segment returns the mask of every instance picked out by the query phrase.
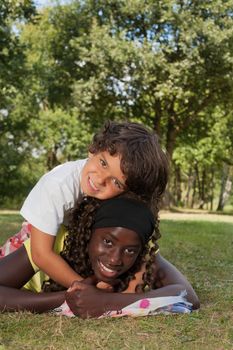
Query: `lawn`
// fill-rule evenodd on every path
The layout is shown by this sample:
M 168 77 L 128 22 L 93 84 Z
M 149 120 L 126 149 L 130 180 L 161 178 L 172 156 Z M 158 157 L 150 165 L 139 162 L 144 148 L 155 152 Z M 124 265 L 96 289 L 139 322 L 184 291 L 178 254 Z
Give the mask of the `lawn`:
M 160 241 L 161 253 L 184 273 L 192 283 L 201 301 L 201 310 L 190 315 L 161 316 L 133 319 L 118 319 L 90 320 L 70 319 L 48 315 L 32 315 L 28 313 L 0 314 L 0 350 L 6 349 L 39 350 L 111 349 L 116 350 L 130 349 L 134 350 L 190 349 L 214 349 L 218 350 L 233 349 L 233 313 L 232 309 L 233 303 L 233 260 L 232 256 L 233 240 L 233 223 L 198 221 L 178 221 L 162 220 L 161 225 L 162 237 Z M 0 244 L 11 234 L 16 232 L 20 225 L 21 220 L 17 214 L 5 214 L 0 216 Z

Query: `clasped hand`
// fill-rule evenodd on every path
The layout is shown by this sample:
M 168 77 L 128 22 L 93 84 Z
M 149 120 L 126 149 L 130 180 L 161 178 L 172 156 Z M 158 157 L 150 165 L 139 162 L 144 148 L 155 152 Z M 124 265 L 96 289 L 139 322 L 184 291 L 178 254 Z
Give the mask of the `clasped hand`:
M 107 309 L 107 301 L 109 298 L 109 294 L 112 290 L 111 286 L 106 285 L 104 286 L 99 286 L 102 288 L 104 287 L 104 290 L 96 287 L 97 281 L 93 278 L 87 278 L 80 282 L 74 281 L 71 286 L 66 293 L 66 301 L 73 313 L 77 316 L 81 317 L 82 319 L 98 317 L 102 315 Z

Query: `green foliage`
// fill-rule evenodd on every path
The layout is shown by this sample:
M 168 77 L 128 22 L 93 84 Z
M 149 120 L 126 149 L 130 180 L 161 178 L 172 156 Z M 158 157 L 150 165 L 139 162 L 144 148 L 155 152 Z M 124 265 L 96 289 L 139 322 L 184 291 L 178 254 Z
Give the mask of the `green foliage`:
M 167 0 L 162 2 L 148 1 L 71 1 L 63 6 L 58 3 L 35 14 L 35 9 L 30 0 L 14 1 L 9 2 L 3 1 L 0 6 L 1 33 L 0 46 L 0 115 L 2 142 L 4 149 L 12 147 L 16 158 L 18 153 L 19 164 L 33 162 L 36 156 L 45 171 L 66 160 L 84 156 L 86 147 L 94 131 L 107 119 L 140 121 L 156 131 L 172 162 L 173 178 L 180 194 L 174 194 L 174 186 L 170 186 L 177 203 L 182 201 L 191 175 L 198 177 L 199 197 L 196 201 L 207 203 L 216 193 L 222 176 L 219 171 L 223 164 L 231 164 L 232 145 L 233 47 L 233 20 L 232 13 L 233 1 L 187 1 Z
M 39 159 L 36 159 L 31 156 L 27 159 L 27 154 L 19 152 L 19 150 L 14 148 L 13 143 L 10 139 L 6 143 L 1 142 L 0 172 L 0 189 L 1 187 L 0 206 L 2 208 L 18 208 L 25 198 L 29 191 L 40 176 L 44 173 L 44 169 Z
M 30 130 L 31 130 L 35 148 L 39 154 L 45 154 L 49 155 L 53 151 L 58 163 L 64 162 L 70 159 L 74 159 L 86 157 L 88 145 L 89 145 L 91 140 L 90 131 L 87 125 L 82 122 L 79 118 L 75 111 L 66 112 L 60 108 L 53 109 L 41 110 L 38 115 L 38 119 L 32 119 L 30 125 Z M 55 163 L 49 166 L 51 169 L 57 163 Z
M 19 108 L 14 106 L 18 101 L 18 92 L 22 89 L 25 73 L 25 57 L 23 47 L 20 42 L 17 26 L 20 22 L 25 23 L 34 17 L 35 8 L 32 1 L 26 0 L 16 1 L 18 0 L 6 1 L 2 0 L 0 6 L 0 127 L 0 145 L 1 149 L 0 158 L 0 182 L 1 194 L 0 205 L 7 205 L 6 201 L 12 197 L 12 193 L 15 193 L 14 202 L 19 202 L 30 186 L 33 175 L 28 176 L 20 170 L 22 168 L 26 158 L 21 146 L 25 143 L 24 134 L 25 123 L 22 117 L 18 119 L 13 116 L 13 110 Z
M 227 115 L 220 108 L 216 108 L 211 114 L 209 119 L 205 121 L 206 127 L 206 131 L 199 140 L 193 132 L 191 137 L 188 138 L 188 145 L 187 143 L 177 147 L 174 152 L 173 159 L 175 165 L 181 169 L 183 175 L 182 180 L 183 186 L 187 188 L 187 178 L 196 177 L 200 176 L 200 174 L 204 174 L 204 179 L 198 179 L 199 182 L 204 181 L 205 183 L 199 185 L 199 191 L 202 185 L 204 193 L 202 199 L 200 192 L 197 202 L 202 200 L 208 202 L 215 184 L 219 185 L 222 178 L 222 164 L 232 164 L 231 155 L 233 146 L 231 134 L 229 127 L 229 124 L 232 120 L 232 115 L 231 113 Z
M 15 96 L 16 91 L 21 85 L 24 72 L 24 65 L 23 67 L 24 57 L 23 48 L 21 47 L 15 26 L 20 21 L 26 21 L 30 19 L 34 13 L 35 9 L 31 0 L 16 0 L 8 1 L 2 0 L 0 6 L 0 109 L 8 109 L 11 98 Z
M 146 2 L 127 2 L 121 1 L 104 3 L 100 1 L 96 3 L 90 2 L 93 19 L 90 34 L 74 40 L 75 47 L 81 55 L 80 65 L 85 73 L 85 79 L 75 83 L 74 95 L 76 104 L 96 119 L 106 115 L 133 117 L 137 117 L 154 128 L 162 134 L 169 154 L 172 156 L 178 136 L 182 135 L 190 123 L 197 127 L 204 111 L 224 102 L 224 109 L 230 110 L 232 101 L 232 39 L 233 35 L 231 9 L 231 1 L 221 3 L 221 11 L 218 3 L 211 3 L 166 1 L 162 3 Z M 81 95 L 84 89 L 85 95 Z

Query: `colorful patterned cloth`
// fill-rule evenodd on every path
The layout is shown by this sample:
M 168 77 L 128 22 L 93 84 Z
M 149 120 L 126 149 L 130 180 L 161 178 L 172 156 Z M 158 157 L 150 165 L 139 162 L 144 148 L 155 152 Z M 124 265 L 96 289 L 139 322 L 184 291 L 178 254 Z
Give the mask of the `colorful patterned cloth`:
M 24 242 L 25 241 L 30 237 L 31 231 L 30 233 L 31 227 L 31 225 L 27 222 L 23 222 L 21 230 L 13 236 L 8 239 L 2 247 L 0 247 L 0 258 L 2 258 L 9 254 L 13 252 L 22 246 Z
M 184 291 L 178 296 L 159 297 L 153 298 L 148 298 L 142 299 L 125 307 L 121 310 L 117 311 L 109 311 L 100 316 L 99 319 L 109 317 L 119 317 L 128 316 L 133 317 L 148 316 L 152 316 L 160 314 L 166 314 L 164 315 L 182 313 L 180 314 L 188 313 L 192 313 L 192 304 L 185 299 L 186 291 Z M 65 301 L 61 306 L 53 310 L 52 309 L 52 313 L 59 315 L 63 315 L 69 317 L 75 317 L 75 316 Z
M 134 317 L 147 316 L 151 316 L 161 314 L 169 314 L 186 313 L 190 313 L 192 310 L 192 304 L 188 302 L 184 297 L 186 293 L 185 291 L 179 296 L 158 297 L 142 299 L 125 307 L 119 311 L 110 311 L 105 313 L 99 318 L 108 317 L 118 317 L 129 316 Z

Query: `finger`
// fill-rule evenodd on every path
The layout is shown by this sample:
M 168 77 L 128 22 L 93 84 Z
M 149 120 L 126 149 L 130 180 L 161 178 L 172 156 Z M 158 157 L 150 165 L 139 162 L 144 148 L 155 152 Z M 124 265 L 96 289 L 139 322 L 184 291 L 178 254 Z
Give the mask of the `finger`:
M 71 293 L 66 293 L 65 298 L 66 301 L 70 309 L 74 314 L 74 315 L 79 316 L 79 299 L 77 295 L 77 293 L 73 292 L 69 292 Z
M 77 291 L 79 290 L 83 290 L 82 285 L 83 287 L 83 283 L 78 281 L 74 281 L 68 289 L 67 292 Z
M 65 294 L 65 298 L 67 299 L 69 299 L 67 298 L 72 299 L 77 301 L 79 299 L 80 295 L 80 291 L 74 290 L 76 291 L 66 291 Z
M 65 299 L 67 300 L 71 300 L 76 302 L 77 303 L 79 299 L 79 292 L 75 291 L 70 291 L 72 292 L 66 292 L 65 295 Z
M 70 291 L 75 290 L 76 286 L 79 281 L 76 280 L 72 282 L 70 286 L 67 290 L 68 291 Z
M 95 285 L 99 282 L 98 281 L 95 275 L 91 275 L 93 276 L 90 276 L 82 280 L 82 283 L 89 285 L 90 285 L 97 286 Z
M 98 281 L 97 288 L 98 288 L 107 292 L 113 292 L 114 290 L 113 286 L 105 282 L 101 282 L 103 281 L 99 282 Z

